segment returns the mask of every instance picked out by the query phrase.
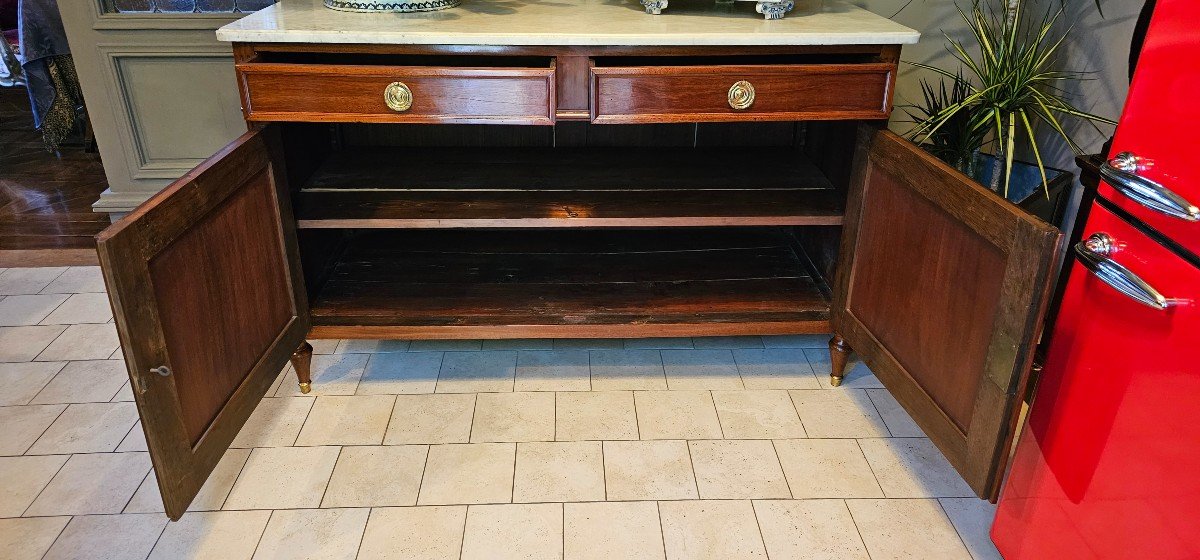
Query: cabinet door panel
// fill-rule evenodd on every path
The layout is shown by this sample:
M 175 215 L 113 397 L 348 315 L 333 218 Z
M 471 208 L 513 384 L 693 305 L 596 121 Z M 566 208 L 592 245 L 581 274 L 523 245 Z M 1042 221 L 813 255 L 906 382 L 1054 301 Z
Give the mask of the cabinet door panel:
M 136 400 L 167 514 L 175 520 L 181 515 L 307 331 L 309 321 L 292 218 L 279 155 L 277 131 L 270 128 L 247 133 L 97 236 L 98 250 Z
M 994 497 L 1007 455 L 1049 293 L 1049 280 L 1058 248 L 1059 232 L 1016 207 L 891 132 L 863 126 L 860 131 L 834 299 L 832 321 L 836 332 L 845 338 L 981 497 Z

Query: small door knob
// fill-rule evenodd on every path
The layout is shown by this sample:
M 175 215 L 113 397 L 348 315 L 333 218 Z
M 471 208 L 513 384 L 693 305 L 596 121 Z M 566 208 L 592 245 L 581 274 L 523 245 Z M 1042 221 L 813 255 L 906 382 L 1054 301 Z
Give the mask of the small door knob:
M 730 107 L 736 110 L 745 110 L 753 105 L 755 98 L 755 90 L 752 84 L 744 80 L 735 82 L 729 89 L 728 94 L 728 103 Z
M 406 111 L 411 107 L 413 99 L 413 94 L 409 87 L 402 82 L 397 81 L 389 84 L 384 91 L 384 99 L 387 106 L 391 109 L 397 112 L 402 112 Z

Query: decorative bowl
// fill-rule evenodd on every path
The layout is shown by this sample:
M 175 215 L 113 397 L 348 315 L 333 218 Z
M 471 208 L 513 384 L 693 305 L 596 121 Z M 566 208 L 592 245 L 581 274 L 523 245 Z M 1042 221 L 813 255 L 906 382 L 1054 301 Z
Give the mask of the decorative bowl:
M 324 5 L 328 8 L 341 11 L 364 12 L 392 12 L 399 13 L 433 11 L 447 9 L 458 6 L 462 0 L 324 0 Z

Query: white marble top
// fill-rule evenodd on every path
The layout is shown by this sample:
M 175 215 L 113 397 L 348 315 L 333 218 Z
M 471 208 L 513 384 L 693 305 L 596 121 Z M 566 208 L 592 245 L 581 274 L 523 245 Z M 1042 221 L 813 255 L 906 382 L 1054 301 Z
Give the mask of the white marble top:
M 918 41 L 919 32 L 841 0 L 796 0 L 795 9 L 779 20 L 768 21 L 754 11 L 754 2 L 737 2 L 733 12 L 715 11 L 711 0 L 676 0 L 660 15 L 646 14 L 638 0 L 462 0 L 462 5 L 444 11 L 406 14 L 341 12 L 324 7 L 321 0 L 286 0 L 224 26 L 217 31 L 218 40 L 237 42 L 292 42 L 394 44 L 514 45 L 613 45 L 628 46 L 912 44 Z

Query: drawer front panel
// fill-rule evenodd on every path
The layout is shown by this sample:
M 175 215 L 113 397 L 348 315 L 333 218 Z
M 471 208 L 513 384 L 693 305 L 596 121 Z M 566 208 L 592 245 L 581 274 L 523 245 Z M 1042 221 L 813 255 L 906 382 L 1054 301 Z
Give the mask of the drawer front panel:
M 245 114 L 247 121 L 393 122 L 404 123 L 517 124 L 554 124 L 554 68 L 479 68 L 370 66 L 249 63 L 238 65 Z
M 714 121 L 885 119 L 890 114 L 895 65 L 888 63 L 864 64 L 753 66 L 664 66 L 592 67 L 592 121 L 598 123 L 636 123 Z

